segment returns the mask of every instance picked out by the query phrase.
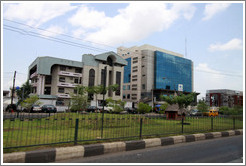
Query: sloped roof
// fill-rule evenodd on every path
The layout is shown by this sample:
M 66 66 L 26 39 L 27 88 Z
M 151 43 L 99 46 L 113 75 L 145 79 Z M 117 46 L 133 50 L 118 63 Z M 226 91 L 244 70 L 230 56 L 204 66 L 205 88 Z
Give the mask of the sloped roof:
M 111 51 L 109 52 L 104 53 L 96 55 L 95 54 L 95 58 L 96 60 L 107 61 L 107 59 L 109 56 L 113 58 L 114 59 L 114 63 L 117 63 L 123 65 L 127 65 L 127 61 L 125 60 L 117 54 L 115 52 Z
M 171 104 L 173 105 L 168 105 L 168 106 L 165 111 L 170 112 L 177 112 L 178 114 L 182 114 L 183 112 L 186 113 L 186 109 L 182 108 L 184 109 L 179 109 L 179 108 L 178 104 Z

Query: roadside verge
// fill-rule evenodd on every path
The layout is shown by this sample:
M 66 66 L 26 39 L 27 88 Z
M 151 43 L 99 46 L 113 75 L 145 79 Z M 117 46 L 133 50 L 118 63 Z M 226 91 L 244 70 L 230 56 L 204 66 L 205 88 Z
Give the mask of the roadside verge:
M 3 154 L 3 163 L 45 163 L 58 161 L 92 156 L 101 155 L 109 153 L 113 153 L 117 152 L 128 151 L 153 147 L 171 145 L 181 143 L 199 141 L 207 139 L 212 139 L 216 138 L 232 136 L 237 135 L 243 135 L 243 129 L 238 130 L 232 130 L 220 132 L 216 132 L 204 133 L 187 135 L 171 136 L 169 137 L 155 138 L 138 140 L 121 142 L 105 143 L 86 145 L 81 145 L 69 147 L 51 148 L 42 150 L 38 150 L 26 152 L 18 152 L 6 154 Z

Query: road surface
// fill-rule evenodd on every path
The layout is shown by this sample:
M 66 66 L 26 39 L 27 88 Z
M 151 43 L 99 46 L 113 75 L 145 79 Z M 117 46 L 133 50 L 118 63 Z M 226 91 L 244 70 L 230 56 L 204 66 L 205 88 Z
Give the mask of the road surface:
M 125 152 L 120 152 L 116 153 L 97 156 L 75 159 L 63 161 L 60 161 L 60 163 L 229 163 L 227 162 L 236 163 L 234 162 L 242 163 L 243 151 L 243 135 L 238 135 L 240 136 L 235 136 L 219 138 L 188 143 L 177 144 L 173 145 L 158 147 L 144 149 Z

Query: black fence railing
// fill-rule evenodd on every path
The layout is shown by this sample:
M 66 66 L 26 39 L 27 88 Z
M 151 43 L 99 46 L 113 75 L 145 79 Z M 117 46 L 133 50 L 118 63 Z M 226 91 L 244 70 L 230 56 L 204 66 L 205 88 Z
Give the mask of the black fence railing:
M 17 113 L 12 114 L 8 113 L 3 116 L 3 149 L 7 149 L 57 144 L 66 143 L 72 143 L 76 145 L 80 142 L 96 141 L 100 140 L 129 139 L 129 138 L 140 139 L 155 136 L 164 136 L 202 132 L 220 131 L 234 129 L 243 129 L 243 116 L 228 116 L 206 117 L 185 117 L 179 120 L 172 120 L 166 119 L 166 117 L 162 115 L 157 115 L 147 116 L 143 114 L 139 115 L 133 114 L 127 114 L 123 115 L 117 114 L 104 114 L 104 117 L 99 113 L 79 114 L 81 113 L 35 113 L 31 114 L 27 113 L 20 113 L 17 118 Z

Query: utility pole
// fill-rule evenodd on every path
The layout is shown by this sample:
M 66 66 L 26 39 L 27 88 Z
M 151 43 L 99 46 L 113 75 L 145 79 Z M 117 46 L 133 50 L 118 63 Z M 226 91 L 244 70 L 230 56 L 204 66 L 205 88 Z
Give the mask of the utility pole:
M 103 137 L 103 131 L 104 117 L 104 110 L 105 100 L 106 86 L 107 71 L 107 66 L 105 66 L 104 71 L 104 75 L 103 90 L 103 102 L 102 117 L 102 121 L 101 136 L 101 140 Z
M 13 98 L 15 87 L 15 83 L 16 71 L 14 73 L 13 84 L 11 98 L 11 107 L 13 103 Z

